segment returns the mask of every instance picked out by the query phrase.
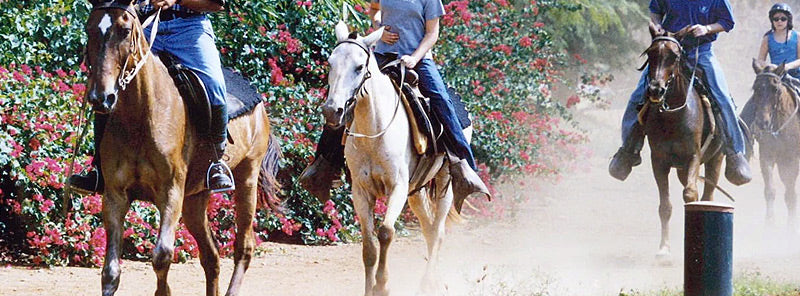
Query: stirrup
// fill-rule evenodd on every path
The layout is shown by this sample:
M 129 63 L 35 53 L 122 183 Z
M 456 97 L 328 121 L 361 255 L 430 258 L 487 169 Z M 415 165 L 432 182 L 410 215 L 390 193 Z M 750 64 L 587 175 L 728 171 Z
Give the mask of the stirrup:
M 222 192 L 231 191 L 235 190 L 235 183 L 232 172 L 227 164 L 223 161 L 215 161 L 210 164 L 207 170 L 205 184 L 207 189 L 209 189 L 210 193 L 217 193 Z M 211 188 L 211 184 L 212 170 L 217 166 L 221 167 L 224 175 L 229 178 L 231 186 L 213 189 Z

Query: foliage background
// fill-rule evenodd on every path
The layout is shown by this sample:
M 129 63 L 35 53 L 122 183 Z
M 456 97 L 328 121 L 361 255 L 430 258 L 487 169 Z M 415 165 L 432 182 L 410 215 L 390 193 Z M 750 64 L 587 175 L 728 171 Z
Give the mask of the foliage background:
M 467 0 L 445 1 L 447 13 L 435 55 L 448 84 L 457 88 L 475 117 L 476 131 L 473 146 L 480 164 L 482 177 L 495 184 L 523 174 L 537 176 L 558 174 L 558 159 L 573 157 L 581 152 L 574 145 L 586 139 L 570 125 L 569 107 L 582 99 L 592 99 L 593 94 L 582 89 L 602 82 L 589 60 L 604 59 L 606 53 L 599 50 L 629 39 L 626 34 L 612 34 L 612 39 L 592 40 L 585 37 L 624 31 L 626 18 L 643 16 L 637 1 L 552 0 L 544 1 Z M 62 217 L 63 189 L 70 153 L 78 138 L 80 118 L 92 115 L 80 112 L 86 85 L 81 59 L 86 38 L 83 26 L 91 7 L 86 0 L 60 0 L 0 1 L 0 84 L 0 261 L 27 262 L 32 264 L 98 266 L 105 251 L 105 235 L 100 214 L 101 196 L 72 197 L 70 215 Z M 280 178 L 288 211 L 283 216 L 260 210 L 254 223 L 260 240 L 276 240 L 309 244 L 325 244 L 357 241 L 360 237 L 346 186 L 335 190 L 332 201 L 322 205 L 298 186 L 295 178 L 312 159 L 323 122 L 318 109 L 326 95 L 327 58 L 335 42 L 332 28 L 341 17 L 342 7 L 348 7 L 350 26 L 365 33 L 368 26 L 363 3 L 356 0 L 325 0 L 317 1 L 275 0 L 257 1 L 231 0 L 225 12 L 212 15 L 223 63 L 250 78 L 268 105 L 284 155 Z M 157 234 L 158 220 L 154 206 L 136 202 L 126 217 L 124 259 L 148 259 Z M 210 202 L 209 216 L 223 255 L 230 254 L 233 241 L 233 210 L 228 196 L 215 195 Z M 473 214 L 499 219 L 516 202 L 500 197 L 493 202 L 474 201 Z M 176 262 L 198 255 L 192 237 L 181 227 L 177 235 Z M 90 165 L 91 133 L 80 143 L 83 153 L 73 168 L 78 173 Z M 553 97 L 554 87 L 565 81 L 573 94 L 568 99 Z M 585 77 L 579 84 L 566 77 L 577 76 Z M 616 54 L 629 48 L 615 47 Z

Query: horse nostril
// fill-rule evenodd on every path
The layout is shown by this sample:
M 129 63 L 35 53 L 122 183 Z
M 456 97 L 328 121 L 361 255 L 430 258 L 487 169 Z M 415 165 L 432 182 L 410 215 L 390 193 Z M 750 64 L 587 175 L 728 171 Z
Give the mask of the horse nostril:
M 344 109 L 342 108 L 338 108 L 335 113 L 336 116 L 339 116 L 343 114 Z
M 115 103 L 117 98 L 116 97 L 116 93 L 111 93 L 106 96 L 106 102 L 109 106 L 113 106 Z

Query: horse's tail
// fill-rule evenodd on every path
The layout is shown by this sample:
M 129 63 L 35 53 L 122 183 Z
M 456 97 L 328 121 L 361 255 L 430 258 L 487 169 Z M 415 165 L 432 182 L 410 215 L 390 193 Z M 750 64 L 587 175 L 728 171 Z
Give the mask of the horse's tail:
M 267 152 L 261 163 L 261 167 L 258 182 L 258 196 L 259 206 L 264 209 L 268 208 L 280 213 L 283 212 L 282 201 L 278 196 L 278 192 L 281 186 L 280 185 L 276 178 L 279 168 L 279 162 L 282 156 L 279 144 L 277 139 L 271 132 Z

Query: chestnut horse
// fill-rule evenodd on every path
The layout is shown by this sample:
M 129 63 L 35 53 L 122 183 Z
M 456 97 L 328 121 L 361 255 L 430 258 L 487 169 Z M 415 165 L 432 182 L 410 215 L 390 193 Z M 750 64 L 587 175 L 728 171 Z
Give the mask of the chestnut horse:
M 742 112 L 743 119 L 747 122 L 759 145 L 759 160 L 765 186 L 764 191 L 766 202 L 766 219 L 769 224 L 774 224 L 774 213 L 775 187 L 773 183 L 773 169 L 777 166 L 779 175 L 785 187 L 785 201 L 788 211 L 788 224 L 791 229 L 797 230 L 797 197 L 795 186 L 800 168 L 800 121 L 798 114 L 798 93 L 786 82 L 782 80 L 786 72 L 784 63 L 778 66 L 761 62 L 754 60 L 752 65 L 756 76 L 753 86 L 754 93 L 751 100 Z
M 208 164 L 206 152 L 198 148 L 198 134 L 191 125 L 187 112 L 187 108 L 165 66 L 150 53 L 149 46 L 131 0 L 120 0 L 109 3 L 92 2 L 93 8 L 86 24 L 88 38 L 86 62 L 90 68 L 88 97 L 95 112 L 108 113 L 108 120 L 99 152 L 103 160 L 101 169 L 105 174 L 105 190 L 103 194 L 103 221 L 107 236 L 106 253 L 102 271 L 102 295 L 113 295 L 118 287 L 121 273 L 119 261 L 124 218 L 133 200 L 137 199 L 152 202 L 159 210 L 160 224 L 152 261 L 157 280 L 155 295 L 170 295 L 167 277 L 174 250 L 176 226 L 181 218 L 197 243 L 206 278 L 206 295 L 218 295 L 219 253 L 207 220 L 209 192 L 203 185 Z M 269 120 L 264 105 L 259 103 L 254 109 L 230 121 L 228 128 L 234 143 L 229 145 L 224 158 L 233 171 L 237 188 L 234 196 L 236 213 L 235 265 L 227 295 L 237 295 L 255 248 L 253 221 L 260 189 L 263 197 L 274 198 L 276 187 L 273 171 L 279 152 L 276 141 L 271 137 Z
M 646 51 L 649 83 L 646 92 L 646 101 L 639 115 L 639 120 L 647 137 L 651 152 L 651 162 L 660 197 L 659 213 L 661 222 L 661 241 L 657 256 L 661 259 L 668 259 L 670 252 L 668 223 L 671 216 L 672 206 L 669 199 L 669 183 L 668 178 L 671 168 L 676 168 L 678 177 L 683 187 L 683 199 L 685 203 L 697 201 L 698 197 L 697 183 L 701 164 L 705 164 L 705 182 L 702 201 L 713 200 L 715 185 L 719 178 L 723 154 L 721 153 L 722 141 L 720 129 L 715 127 L 715 121 L 711 113 L 708 101 L 702 98 L 694 86 L 701 80 L 689 65 L 688 58 L 679 41 L 686 34 L 685 29 L 675 34 L 669 33 L 657 34 L 651 24 L 650 31 L 653 38 L 652 43 Z

